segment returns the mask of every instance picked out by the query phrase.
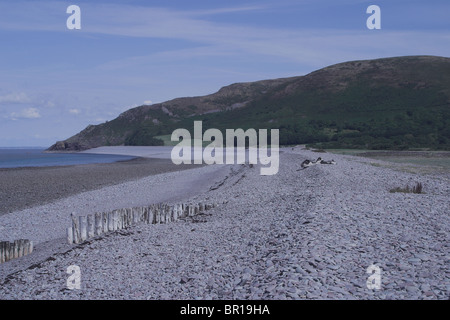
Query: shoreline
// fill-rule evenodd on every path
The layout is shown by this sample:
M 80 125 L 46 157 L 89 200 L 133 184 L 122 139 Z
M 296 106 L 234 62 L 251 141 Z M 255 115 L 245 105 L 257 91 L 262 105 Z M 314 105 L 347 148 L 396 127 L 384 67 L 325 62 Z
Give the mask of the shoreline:
M 129 160 L 122 160 L 111 163 L 83 164 L 59 166 L 4 168 L 0 169 L 0 209 L 0 216 L 19 210 L 41 205 L 83 192 L 97 189 L 162 173 L 191 169 L 197 167 L 193 165 L 175 165 L 169 160 L 137 157 Z
M 140 159 L 151 159 L 137 156 L 129 156 L 134 158 L 128 159 L 117 160 L 113 162 L 109 162 L 87 163 L 75 164 L 53 165 L 31 166 L 8 167 L 0 167 L 0 172 L 3 171 L 10 171 L 27 169 L 31 169 L 50 168 L 50 169 L 57 168 L 73 167 L 78 166 L 95 165 L 110 164 L 119 163 L 137 160 Z

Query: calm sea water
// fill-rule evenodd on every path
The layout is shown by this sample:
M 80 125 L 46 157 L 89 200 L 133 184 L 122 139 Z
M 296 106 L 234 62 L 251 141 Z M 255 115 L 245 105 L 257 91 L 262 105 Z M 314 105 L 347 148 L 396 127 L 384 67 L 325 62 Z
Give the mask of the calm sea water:
M 44 149 L 32 148 L 34 149 L 25 149 L 17 148 L 13 149 L 7 148 L 0 148 L 0 168 L 32 167 L 55 166 L 101 163 L 110 163 L 118 161 L 130 160 L 136 157 L 130 156 L 98 154 L 72 153 L 44 153 Z

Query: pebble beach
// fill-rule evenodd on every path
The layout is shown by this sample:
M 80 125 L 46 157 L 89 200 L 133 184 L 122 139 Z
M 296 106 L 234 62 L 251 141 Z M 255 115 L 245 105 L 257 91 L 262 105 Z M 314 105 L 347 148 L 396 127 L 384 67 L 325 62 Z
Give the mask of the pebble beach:
M 0 299 L 157 299 L 254 299 L 280 300 L 319 299 L 420 299 L 445 300 L 450 298 L 450 173 L 424 174 L 406 172 L 399 164 L 394 168 L 383 161 L 360 157 L 313 152 L 299 147 L 281 149 L 279 173 L 271 176 L 260 176 L 259 165 L 215 165 L 186 168 L 180 171 L 153 173 L 107 184 L 90 190 L 79 191 L 0 215 L 0 240 L 29 239 L 35 243 L 35 251 L 30 255 L 0 264 Z M 70 226 L 69 214 L 89 214 L 100 211 L 159 203 L 211 203 L 217 206 L 200 216 L 167 224 L 141 225 L 107 234 L 77 245 L 68 245 L 65 236 L 66 228 Z M 67 289 L 67 267 L 78 265 L 81 272 L 81 290 Z M 377 266 L 381 271 L 381 289 L 368 289 L 368 266 Z M 423 194 L 391 193 L 391 189 L 417 183 L 423 183 Z M 319 156 L 327 160 L 335 159 L 336 165 L 317 165 L 300 170 L 300 164 L 306 159 L 314 159 Z

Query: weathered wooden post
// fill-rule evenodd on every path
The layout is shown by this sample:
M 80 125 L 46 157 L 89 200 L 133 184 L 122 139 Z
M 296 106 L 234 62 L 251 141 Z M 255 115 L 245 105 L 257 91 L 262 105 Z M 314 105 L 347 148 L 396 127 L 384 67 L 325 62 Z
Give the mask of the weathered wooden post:
M 79 220 L 74 216 L 76 215 L 71 214 L 73 234 L 73 240 L 75 244 L 76 244 L 80 243 L 81 235 L 79 225 Z
M 93 238 L 95 235 L 95 220 L 93 215 L 88 215 L 87 218 L 87 238 Z
M 5 251 L 6 247 L 5 249 L 6 245 L 6 242 L 1 241 L 0 244 L 0 263 L 6 262 L 6 249 Z
M 29 254 L 30 253 L 29 250 L 29 243 L 30 241 L 25 239 L 24 241 L 24 245 L 23 254 L 24 256 Z
M 154 224 L 154 209 L 153 205 L 150 205 L 148 208 L 148 223 L 150 224 Z
M 164 204 L 162 205 L 163 211 L 162 209 L 163 217 L 162 215 L 163 219 L 163 223 L 165 224 L 168 223 L 168 209 L 166 205 Z
M 169 212 L 168 216 L 169 220 L 169 222 L 173 222 L 174 220 L 174 213 L 173 206 L 168 205 L 167 208 L 168 212 Z
M 126 213 L 126 221 L 127 227 L 133 226 L 132 225 L 132 212 L 131 208 L 127 208 L 125 209 Z
M 7 261 L 6 246 L 7 241 L 1 241 L 0 244 L 0 263 L 6 262 Z M 8 251 L 9 253 L 9 248 Z
M 131 208 L 132 213 L 132 217 L 133 225 L 136 225 L 137 223 L 138 215 L 137 208 L 133 207 L 134 208 Z
M 143 222 L 146 224 L 148 224 L 148 207 L 144 207 L 142 208 L 143 212 Z
M 10 242 L 8 241 L 6 242 L 5 243 L 5 262 L 10 260 L 11 258 L 12 260 L 12 246 Z
M 124 211 L 125 210 L 121 209 L 119 211 L 118 209 L 119 223 L 119 229 L 123 229 L 127 228 L 126 224 L 125 223 L 125 218 Z
M 122 210 L 124 222 L 125 227 L 128 228 L 130 226 L 128 218 L 128 212 L 126 208 L 122 209 Z
M 19 254 L 18 250 L 19 252 L 18 248 L 19 250 L 18 240 L 14 240 L 13 245 L 13 256 L 14 260 L 16 258 L 18 258 L 18 252 Z
M 111 226 L 111 230 L 109 231 L 115 231 L 116 229 L 116 225 L 115 212 L 114 210 L 110 212 Z
M 32 253 L 34 248 L 33 241 L 29 241 L 28 246 L 28 253 L 30 254 Z
M 22 257 L 24 254 L 24 239 L 19 239 L 18 242 L 18 257 Z
M 117 230 L 119 230 L 123 229 L 123 224 L 122 222 L 123 220 L 121 216 L 121 210 L 116 210 L 117 224 Z
M 160 207 L 160 222 L 161 224 L 165 224 L 166 222 L 166 212 L 164 204 L 161 204 Z
M 140 221 L 141 223 L 146 222 L 146 209 L 148 208 L 144 207 L 140 207 L 141 213 L 141 219 Z
M 113 219 L 113 231 L 115 231 L 119 229 L 118 226 L 119 228 L 119 217 L 118 210 L 114 210 L 112 213 Z
M 182 204 L 179 204 L 179 217 L 182 218 L 184 217 L 184 204 L 180 203 Z
M 102 222 L 103 234 L 107 233 L 108 231 L 108 216 L 107 212 L 102 212 Z
M 124 223 L 127 228 L 130 227 L 130 221 L 128 221 L 128 210 L 126 209 L 122 209 L 123 213 L 123 219 Z
M 113 231 L 113 219 L 112 212 L 108 212 L 107 214 L 108 224 L 108 231 Z
M 103 233 L 102 216 L 102 213 L 98 212 L 96 213 L 95 214 L 95 235 L 99 236 L 100 235 Z
M 158 204 L 157 206 L 156 204 L 154 213 L 155 215 L 155 224 L 159 224 L 160 222 L 160 212 Z
M 83 241 L 87 240 L 87 217 L 85 216 L 79 216 L 79 220 L 80 232 L 81 236 L 80 240 Z
M 172 211 L 172 218 L 174 222 L 178 220 L 178 208 L 176 204 L 174 206 L 173 204 Z
M 138 224 L 142 222 L 142 207 L 137 207 L 136 210 L 136 216 L 137 214 L 136 220 L 136 224 Z
M 73 244 L 74 243 L 73 236 L 73 229 L 74 228 L 70 227 L 68 228 L 67 229 L 67 240 L 69 244 Z
M 11 258 L 12 260 L 11 253 L 12 246 L 11 244 L 8 240 L 4 245 L 5 245 L 5 250 L 4 248 L 5 252 L 4 254 L 5 258 L 5 262 L 10 260 Z

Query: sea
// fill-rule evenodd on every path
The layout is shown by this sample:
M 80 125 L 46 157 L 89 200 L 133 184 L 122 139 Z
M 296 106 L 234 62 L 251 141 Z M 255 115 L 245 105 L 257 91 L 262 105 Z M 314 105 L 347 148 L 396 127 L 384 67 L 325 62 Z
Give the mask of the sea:
M 109 163 L 120 161 L 128 161 L 137 157 L 131 156 L 100 154 L 78 153 L 45 153 L 45 148 L 0 148 L 0 168 L 38 167 L 75 165 L 84 164 Z

